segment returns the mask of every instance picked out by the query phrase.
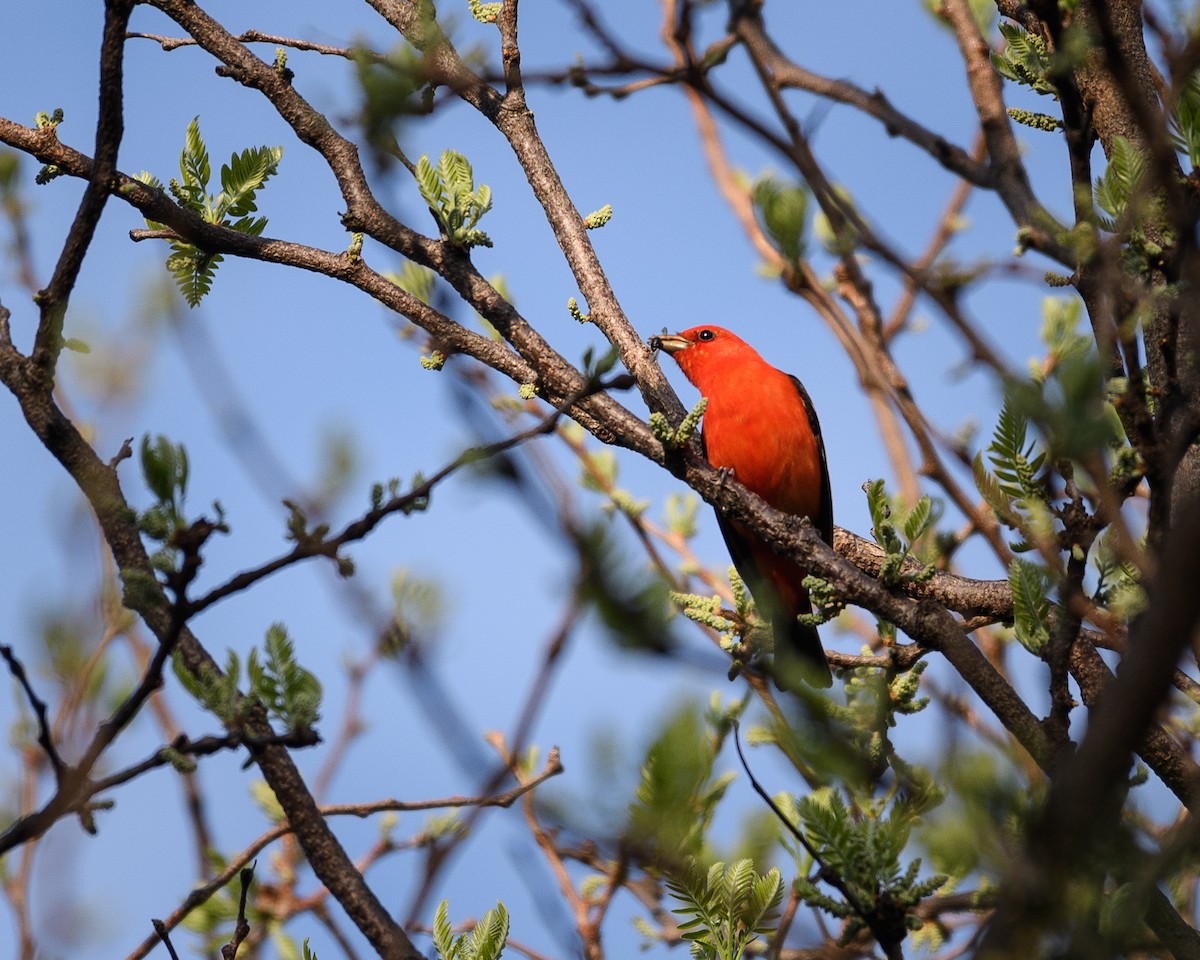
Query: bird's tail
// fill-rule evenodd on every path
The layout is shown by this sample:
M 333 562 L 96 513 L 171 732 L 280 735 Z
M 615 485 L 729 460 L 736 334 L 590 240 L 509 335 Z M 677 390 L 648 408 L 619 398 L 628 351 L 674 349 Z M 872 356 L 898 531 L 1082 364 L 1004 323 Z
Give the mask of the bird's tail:
M 816 626 L 801 623 L 793 616 L 776 620 L 773 624 L 775 639 L 774 679 L 778 688 L 797 691 L 802 683 L 819 688 L 829 688 L 832 684 L 832 675 Z

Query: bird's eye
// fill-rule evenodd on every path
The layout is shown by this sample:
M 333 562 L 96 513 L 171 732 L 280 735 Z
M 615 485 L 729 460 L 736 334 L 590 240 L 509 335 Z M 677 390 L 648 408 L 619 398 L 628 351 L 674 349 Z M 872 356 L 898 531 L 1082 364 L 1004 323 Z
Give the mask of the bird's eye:
M 703 329 L 697 334 L 697 339 L 701 341 L 712 341 L 716 335 L 711 329 Z

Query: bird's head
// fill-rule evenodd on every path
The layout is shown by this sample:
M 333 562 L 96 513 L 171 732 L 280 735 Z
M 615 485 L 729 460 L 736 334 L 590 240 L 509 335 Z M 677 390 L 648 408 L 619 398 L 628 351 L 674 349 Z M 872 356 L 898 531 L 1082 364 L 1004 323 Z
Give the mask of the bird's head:
M 703 392 L 705 383 L 714 377 L 720 376 L 720 371 L 731 363 L 750 361 L 762 361 L 753 348 L 731 332 L 721 327 L 712 325 L 702 325 L 674 334 L 653 335 L 648 341 L 653 350 L 660 350 L 672 356 L 688 379 Z

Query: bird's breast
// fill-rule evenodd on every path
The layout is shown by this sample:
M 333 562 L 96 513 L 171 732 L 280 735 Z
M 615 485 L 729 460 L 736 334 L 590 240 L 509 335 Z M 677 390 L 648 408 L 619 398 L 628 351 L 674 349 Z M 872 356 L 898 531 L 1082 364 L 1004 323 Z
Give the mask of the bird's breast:
M 803 400 L 790 379 L 781 374 L 780 380 L 753 383 L 744 391 L 722 391 L 718 396 L 710 396 L 704 419 L 703 436 L 709 463 L 731 470 L 738 481 L 778 509 L 803 516 L 813 516 L 819 513 L 822 485 L 819 443 L 813 432 Z

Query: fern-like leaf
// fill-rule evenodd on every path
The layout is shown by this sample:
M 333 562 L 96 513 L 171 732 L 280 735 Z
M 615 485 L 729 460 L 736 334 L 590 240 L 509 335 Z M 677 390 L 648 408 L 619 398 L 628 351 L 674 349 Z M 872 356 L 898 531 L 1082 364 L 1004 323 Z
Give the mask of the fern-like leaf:
M 251 147 L 231 156 L 229 164 L 222 167 L 221 174 L 222 193 L 218 197 L 214 205 L 218 221 L 227 218 L 243 218 L 256 211 L 256 194 L 277 171 L 282 155 L 282 147 Z
M 781 874 L 775 869 L 760 877 L 749 859 L 739 860 L 728 867 L 722 862 L 713 863 L 707 871 L 693 859 L 689 859 L 680 869 L 667 877 L 667 888 L 682 905 L 672 911 L 683 918 L 679 924 L 682 938 L 692 943 L 692 957 L 716 960 L 736 960 L 744 956 L 746 949 L 758 936 L 771 931 L 774 912 L 781 901 L 784 887 Z
M 208 254 L 191 244 L 173 243 L 172 247 L 175 252 L 169 256 L 166 262 L 167 269 L 173 275 L 182 294 L 190 307 L 196 307 L 211 288 L 217 266 L 224 260 L 220 254 Z
M 199 130 L 198 115 L 188 125 L 185 135 L 185 145 L 180 157 L 180 170 L 184 189 L 194 189 L 201 194 L 207 189 L 211 174 L 211 169 L 207 148 Z
M 455 960 L 456 954 L 453 934 L 451 925 L 448 919 L 448 901 L 443 899 L 436 910 L 433 926 L 433 943 L 436 951 L 441 960 Z
M 444 191 L 442 187 L 442 182 L 427 155 L 422 155 L 416 164 L 415 175 L 419 191 L 428 206 L 435 211 L 439 211 L 444 201 Z
M 497 960 L 505 947 L 509 930 L 509 915 L 503 904 L 498 902 L 495 908 L 489 911 L 479 920 L 474 929 L 468 936 L 467 956 L 472 960 Z
M 1018 641 L 1035 655 L 1040 655 L 1050 638 L 1048 624 L 1050 612 L 1050 604 L 1046 596 L 1047 578 L 1043 568 L 1015 557 L 1009 568 L 1009 581 L 1013 596 L 1014 616 L 1014 628 Z
M 1113 138 L 1112 151 L 1107 168 L 1102 176 L 1097 179 L 1094 192 L 1097 205 L 1111 218 L 1102 222 L 1102 226 L 1110 232 L 1121 228 L 1129 212 L 1129 203 L 1136 193 L 1145 174 L 1146 160 L 1141 151 L 1128 138 L 1117 136 Z
M 420 158 L 414 171 L 419 191 L 437 220 L 445 236 L 455 245 L 466 248 L 492 245 L 490 238 L 476 227 L 479 221 L 492 207 L 492 195 L 489 187 L 481 184 L 476 190 L 470 163 L 462 154 L 451 150 L 444 150 L 435 168 L 426 155 Z
M 1018 26 L 1001 21 L 998 28 L 1006 42 L 1005 51 L 992 55 L 992 61 L 999 73 L 1008 79 L 1029 87 L 1039 94 L 1055 96 L 1057 92 L 1049 79 L 1050 60 L 1045 43 L 1041 37 L 1026 32 Z
M 1016 411 L 1010 398 L 1005 399 L 993 440 L 989 447 L 989 456 L 1004 493 L 1018 501 L 1041 499 L 1041 491 L 1036 482 L 1036 475 L 1044 463 L 1045 452 L 1035 454 L 1036 442 L 1027 439 L 1028 425 L 1027 418 Z
M 1193 73 L 1181 90 L 1170 120 L 1170 126 L 1172 139 L 1177 149 L 1186 155 L 1193 169 L 1200 167 L 1200 73 Z
M 223 190 L 215 196 L 209 195 L 207 189 L 211 174 L 209 155 L 195 116 L 188 126 L 180 159 L 181 182 L 172 179 L 168 187 L 170 193 L 180 205 L 202 217 L 205 221 L 255 236 L 261 235 L 267 224 L 266 218 L 249 216 L 256 210 L 256 193 L 277 170 L 282 154 L 282 147 L 255 147 L 232 155 L 229 164 L 222 167 L 220 177 Z M 173 241 L 166 265 L 189 305 L 195 307 L 210 290 L 217 267 L 223 259 L 220 254 L 208 252 L 191 243 Z M 147 172 L 137 178 L 152 187 L 161 188 L 161 182 Z M 162 224 L 146 219 L 150 229 L 161 229 Z
M 503 903 L 497 902 L 496 907 L 485 914 L 469 932 L 455 937 L 448 916 L 448 902 L 444 899 L 436 909 L 433 926 L 433 945 L 440 960 L 498 960 L 506 946 L 509 929 L 509 915 Z
M 934 519 L 933 501 L 927 496 L 921 496 L 905 519 L 904 526 L 904 535 L 909 544 L 913 543 L 927 532 Z
M 251 691 L 271 713 L 291 729 L 311 728 L 318 720 L 322 686 L 313 673 L 300 666 L 295 657 L 294 646 L 282 624 L 275 623 L 268 629 L 264 644 L 265 660 L 260 663 L 257 650 L 251 650 L 248 661 L 248 671 Z

